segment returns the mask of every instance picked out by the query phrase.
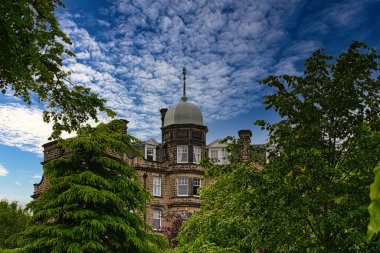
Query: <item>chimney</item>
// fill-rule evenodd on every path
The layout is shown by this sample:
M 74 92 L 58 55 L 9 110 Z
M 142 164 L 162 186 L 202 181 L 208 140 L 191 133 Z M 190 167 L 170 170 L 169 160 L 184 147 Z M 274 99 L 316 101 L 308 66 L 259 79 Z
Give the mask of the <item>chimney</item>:
M 167 108 L 161 108 L 160 110 L 161 116 L 162 128 L 161 126 L 162 138 L 162 143 L 164 143 L 164 133 L 162 127 L 164 126 L 164 122 L 165 116 L 168 110 Z
M 163 128 L 165 116 L 168 110 L 167 108 L 163 108 L 161 109 L 160 110 L 161 116 L 162 126 Z
M 239 157 L 241 161 L 246 162 L 244 161 L 249 161 L 251 157 L 250 148 L 251 143 L 252 131 L 250 130 L 239 130 L 238 133 L 239 137 L 243 144 L 243 148 L 240 152 Z
M 125 122 L 125 129 L 123 131 L 124 134 L 128 134 L 127 133 L 128 126 L 127 126 L 129 122 L 129 121 L 125 119 L 121 119 Z

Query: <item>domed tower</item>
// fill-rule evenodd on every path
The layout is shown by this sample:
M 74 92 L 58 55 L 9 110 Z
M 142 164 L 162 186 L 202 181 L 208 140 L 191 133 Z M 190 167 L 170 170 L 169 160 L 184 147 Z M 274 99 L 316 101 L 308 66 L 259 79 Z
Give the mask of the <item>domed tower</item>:
M 201 159 L 205 156 L 207 126 L 205 126 L 202 113 L 198 106 L 187 101 L 186 92 L 186 69 L 184 66 L 183 71 L 183 94 L 182 101 L 174 105 L 168 109 L 161 109 L 162 119 L 162 142 L 164 149 L 164 158 L 172 165 L 187 165 L 187 167 L 198 164 Z

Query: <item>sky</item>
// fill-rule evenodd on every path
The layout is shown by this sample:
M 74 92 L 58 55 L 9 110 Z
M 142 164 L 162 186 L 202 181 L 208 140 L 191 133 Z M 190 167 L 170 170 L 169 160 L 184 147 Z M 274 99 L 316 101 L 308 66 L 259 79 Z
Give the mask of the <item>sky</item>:
M 224 0 L 212 1 L 208 0 L 180 1 L 160 0 L 154 1 L 104 0 L 64 0 L 65 9 L 58 8 L 56 12 L 61 28 L 72 40 L 71 50 L 76 54 L 75 58 L 64 57 L 64 69 L 72 71 L 71 80 L 90 88 L 97 94 L 108 101 L 107 105 L 117 113 L 117 118 L 129 119 L 129 133 L 143 140 L 154 138 L 160 142 L 160 108 L 167 108 L 180 101 L 182 94 L 182 66 L 187 68 L 187 94 L 189 102 L 197 104 L 201 109 L 208 129 L 207 142 L 230 135 L 236 136 L 239 129 L 249 129 L 253 131 L 252 143 L 266 143 L 267 133 L 254 126 L 253 122 L 260 118 L 274 123 L 280 119 L 274 111 L 266 111 L 263 105 L 264 96 L 272 91 L 258 83 L 267 76 L 284 74 L 303 75 L 303 63 L 316 49 L 325 48 L 325 53 L 335 56 L 346 50 L 353 40 L 362 41 L 380 51 L 380 1 L 364 0 L 325 1 L 321 0 Z M 23 205 L 29 202 L 33 193 L 33 184 L 40 182 L 42 174 L 42 144 L 46 143 L 52 127 L 42 122 L 43 104 L 27 105 L 8 94 L 0 96 L 0 199 L 16 200 Z M 110 120 L 101 116 L 102 121 Z

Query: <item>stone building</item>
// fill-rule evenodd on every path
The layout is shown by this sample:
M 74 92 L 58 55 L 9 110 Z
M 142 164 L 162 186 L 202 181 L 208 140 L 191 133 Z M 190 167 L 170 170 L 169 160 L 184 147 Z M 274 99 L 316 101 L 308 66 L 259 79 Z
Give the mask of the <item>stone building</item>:
M 185 78 L 186 70 L 184 67 L 183 72 L 184 88 L 182 101 L 170 107 L 161 109 L 161 122 L 162 138 L 161 142 L 151 139 L 142 143 L 136 144 L 136 148 L 144 155 L 140 157 L 125 154 L 124 159 L 126 163 L 136 168 L 141 183 L 146 190 L 151 193 L 153 197 L 151 202 L 147 203 L 147 207 L 146 211 L 143 215 L 145 220 L 152 226 L 154 230 L 159 231 L 164 227 L 170 225 L 170 221 L 164 217 L 171 212 L 176 212 L 180 214 L 187 212 L 194 212 L 200 208 L 199 189 L 207 183 L 203 178 L 205 168 L 199 166 L 199 161 L 203 158 L 207 156 L 220 159 L 221 164 L 228 163 L 227 155 L 224 144 L 219 144 L 218 140 L 211 143 L 208 149 L 206 145 L 206 136 L 208 129 L 204 122 L 202 113 L 198 106 L 187 101 L 186 92 L 186 80 Z M 55 141 L 44 145 L 44 163 L 61 156 L 64 155 L 64 151 L 57 148 Z M 40 183 L 34 185 L 34 193 L 32 197 L 36 198 L 48 185 L 48 180 L 44 175 Z M 239 132 L 249 146 L 251 134 L 249 130 L 245 130 Z M 249 154 L 245 151 L 244 158 Z

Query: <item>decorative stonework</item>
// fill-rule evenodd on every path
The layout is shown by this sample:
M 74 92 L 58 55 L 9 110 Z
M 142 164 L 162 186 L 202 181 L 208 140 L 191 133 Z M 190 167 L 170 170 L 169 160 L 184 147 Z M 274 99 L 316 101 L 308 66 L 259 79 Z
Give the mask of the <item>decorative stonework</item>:
M 153 227 L 153 212 L 161 211 L 162 218 L 161 223 L 161 227 L 169 227 L 170 220 L 166 220 L 166 215 L 173 212 L 194 212 L 200 208 L 200 199 L 197 195 L 198 187 L 206 186 L 207 182 L 202 179 L 206 168 L 200 167 L 197 163 L 197 159 L 201 160 L 207 156 L 208 152 L 206 144 L 206 135 L 209 129 L 203 123 L 203 117 L 200 110 L 196 105 L 186 102 L 185 76 L 186 72 L 185 68 L 183 69 L 184 81 L 184 90 L 183 101 L 171 107 L 169 112 L 172 117 L 170 120 L 165 122 L 165 116 L 168 120 L 168 108 L 160 109 L 161 117 L 162 142 L 160 143 L 152 139 L 144 143 L 136 143 L 135 148 L 141 152 L 142 156 L 137 156 L 131 152 L 124 154 L 122 158 L 126 163 L 136 169 L 141 185 L 149 192 L 153 195 L 153 179 L 156 177 L 160 178 L 161 188 L 160 187 L 161 196 L 153 196 L 151 202 L 147 204 L 146 212 L 142 214 L 145 220 Z M 58 147 L 56 142 L 50 142 L 43 145 L 44 151 L 44 163 L 65 155 L 65 151 Z M 250 130 L 241 130 L 238 135 L 243 141 L 245 147 L 243 151 L 240 155 L 242 159 L 248 161 L 250 158 L 250 143 L 252 134 Z M 34 185 L 34 191 L 33 198 L 38 198 L 39 194 L 49 186 L 47 177 L 44 175 L 40 183 Z M 178 146 L 187 146 L 187 163 L 177 159 L 177 152 Z M 127 128 L 128 121 L 124 120 L 126 129 L 122 132 L 127 133 Z M 180 113 L 175 110 L 180 104 Z M 196 158 L 194 160 L 194 150 Z M 181 190 L 181 194 L 177 193 Z M 182 194 L 184 192 L 188 194 Z

